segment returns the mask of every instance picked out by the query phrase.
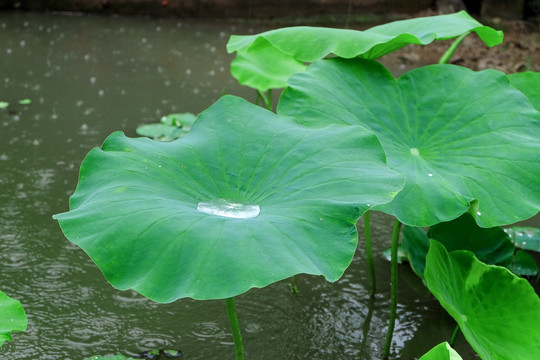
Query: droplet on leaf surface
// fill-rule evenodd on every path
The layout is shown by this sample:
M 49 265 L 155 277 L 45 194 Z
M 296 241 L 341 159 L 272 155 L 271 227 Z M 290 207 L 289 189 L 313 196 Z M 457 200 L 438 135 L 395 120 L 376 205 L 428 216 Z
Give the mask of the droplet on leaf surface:
M 204 213 L 212 215 L 216 215 L 224 217 L 245 219 L 257 217 L 260 212 L 260 207 L 257 205 L 248 205 L 234 202 L 223 199 L 213 199 L 215 200 L 199 202 L 197 208 L 198 211 Z

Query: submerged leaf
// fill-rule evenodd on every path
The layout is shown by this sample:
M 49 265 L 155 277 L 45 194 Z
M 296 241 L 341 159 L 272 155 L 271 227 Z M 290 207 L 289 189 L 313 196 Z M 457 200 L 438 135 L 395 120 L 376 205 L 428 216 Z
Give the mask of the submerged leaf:
M 432 348 L 429 352 L 422 356 L 419 360 L 462 360 L 458 353 L 446 342 L 444 342 Z
M 200 115 L 188 135 L 178 142 L 162 143 L 143 138 L 130 139 L 119 133 L 112 134 L 99 149 L 92 150 L 82 163 L 78 187 L 70 200 L 70 211 L 55 216 L 67 238 L 84 249 L 99 267 L 112 285 L 122 290 L 131 288 L 158 302 L 170 302 L 180 298 L 211 299 L 226 298 L 240 294 L 254 287 L 261 287 L 299 273 L 322 275 L 333 282 L 342 275 L 352 259 L 357 243 L 355 223 L 361 214 L 374 205 L 390 201 L 403 184 L 403 177 L 386 167 L 384 153 L 374 134 L 360 127 L 329 126 L 323 129 L 306 128 L 236 97 L 225 96 Z
M 12 340 L 11 332 L 15 331 L 25 331 L 27 326 L 28 321 L 24 310 L 19 301 L 12 298 L 0 291 L 0 346 L 4 345 L 4 342 Z
M 458 324 L 465 337 L 482 359 L 505 360 L 513 359 L 528 360 L 537 360 L 540 353 L 540 300 L 528 282 L 514 275 L 505 268 L 485 264 L 476 259 L 470 251 L 447 252 L 444 246 L 436 241 L 431 240 L 424 275 L 428 288 Z
M 390 203 L 377 208 L 393 215 L 405 224 L 413 226 L 428 226 L 453 219 L 468 211 L 473 215 L 480 226 L 487 227 L 508 224 L 531 217 L 540 210 L 540 187 L 535 185 L 540 177 L 540 115 L 523 94 L 510 85 L 504 73 L 493 70 L 474 72 L 466 68 L 450 65 L 434 65 L 412 70 L 396 80 L 383 66 L 373 61 L 335 58 L 316 62 L 306 71 L 292 77 L 278 104 L 278 114 L 294 117 L 303 124 L 318 127 L 336 123 L 340 124 L 363 125 L 376 133 L 386 153 L 388 166 L 407 175 L 406 187 Z
M 358 58 L 375 59 L 410 44 L 428 44 L 437 39 L 443 40 L 457 37 L 467 32 L 475 32 L 489 46 L 500 44 L 503 38 L 503 33 L 482 25 L 464 11 L 453 14 L 402 20 L 374 27 L 364 31 L 315 27 L 291 27 L 268 31 L 260 34 L 245 36 L 231 36 L 227 46 L 228 53 L 238 52 L 231 65 L 231 74 L 242 84 L 263 92 L 273 88 L 284 88 L 290 76 L 305 69 L 304 63 L 319 60 L 331 54 L 344 58 Z
M 0 102 L 0 109 L 3 109 L 8 107 L 9 106 L 9 102 L 1 101 Z

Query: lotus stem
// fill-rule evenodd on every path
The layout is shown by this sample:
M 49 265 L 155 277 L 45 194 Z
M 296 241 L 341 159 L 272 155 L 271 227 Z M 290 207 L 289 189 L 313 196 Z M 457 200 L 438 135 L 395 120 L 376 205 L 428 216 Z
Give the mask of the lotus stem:
M 297 284 L 296 276 L 293 275 L 291 278 L 291 285 L 290 283 L 291 292 L 294 294 L 298 294 L 299 292 Z
M 365 350 L 367 345 L 369 342 L 368 335 L 371 328 L 371 324 L 374 310 L 375 296 L 374 298 L 373 296 L 369 298 L 368 307 L 368 312 L 364 321 L 364 323 L 362 326 L 362 341 L 360 345 L 360 349 L 359 353 L 364 354 L 366 350 Z
M 460 332 L 460 328 L 459 325 L 457 325 L 453 332 L 453 333 L 449 342 L 450 346 L 454 347 L 455 341 L 456 343 L 457 336 L 458 336 Z
M 390 351 L 397 312 L 398 281 L 398 258 L 397 260 L 398 252 L 399 236 L 401 224 L 399 220 L 395 219 L 392 236 L 391 249 L 391 294 L 390 315 L 385 345 L 383 353 L 383 359 L 388 359 Z
M 471 32 L 469 31 L 468 31 L 459 36 L 451 45 L 447 50 L 442 56 L 439 61 L 439 64 L 448 64 L 451 58 L 455 52 L 458 47 L 466 36 Z
M 370 296 L 374 296 L 376 289 L 376 284 L 375 271 L 373 257 L 371 236 L 370 223 L 370 210 L 364 213 L 364 236 L 366 256 L 368 265 L 369 277 L 369 292 Z
M 244 351 L 241 333 L 239 324 L 237 316 L 233 297 L 226 299 L 226 304 L 228 316 L 229 321 L 232 332 L 235 348 L 236 360 L 244 360 Z
M 268 110 L 273 111 L 272 102 L 272 92 L 270 88 L 265 95 L 265 93 L 258 90 L 257 91 L 258 99 L 261 99 Z

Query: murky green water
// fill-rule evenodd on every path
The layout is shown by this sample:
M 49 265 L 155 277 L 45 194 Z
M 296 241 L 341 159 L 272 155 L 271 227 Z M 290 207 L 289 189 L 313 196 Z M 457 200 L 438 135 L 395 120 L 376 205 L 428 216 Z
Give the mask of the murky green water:
M 130 291 L 120 292 L 112 288 L 84 252 L 65 239 L 52 215 L 67 210 L 69 196 L 75 188 L 79 166 L 84 156 L 92 147 L 99 146 L 110 132 L 120 130 L 135 137 L 135 128 L 142 123 L 157 121 L 161 115 L 176 112 L 200 112 L 218 98 L 223 91 L 253 99 L 253 91 L 239 87 L 228 73 L 230 58 L 224 50 L 230 33 L 248 33 L 250 28 L 221 23 L 188 22 L 170 19 L 71 17 L 55 15 L 1 13 L 0 18 L 0 100 L 12 104 L 0 112 L 0 289 L 21 301 L 29 318 L 28 331 L 14 334 L 14 340 L 0 348 L 0 359 L 79 359 L 98 354 L 132 354 L 157 348 L 182 349 L 184 359 L 234 359 L 234 354 L 224 301 L 195 301 L 186 299 L 165 305 L 156 304 Z M 383 346 L 388 313 L 388 264 L 379 255 L 389 243 L 392 219 L 381 214 L 374 218 L 379 290 L 376 299 L 370 300 L 367 292 L 368 282 L 362 248 L 341 281 L 331 285 L 318 277 L 298 276 L 300 295 L 291 295 L 288 281 L 249 291 L 236 299 L 248 359 L 378 359 Z M 401 268 L 399 316 L 394 343 L 394 358 L 407 359 L 417 358 L 431 347 L 449 338 L 455 325 L 407 266 Z M 461 337 L 456 348 L 466 360 L 474 358 L 473 352 Z M 32 99 L 29 105 L 17 104 L 21 99 Z

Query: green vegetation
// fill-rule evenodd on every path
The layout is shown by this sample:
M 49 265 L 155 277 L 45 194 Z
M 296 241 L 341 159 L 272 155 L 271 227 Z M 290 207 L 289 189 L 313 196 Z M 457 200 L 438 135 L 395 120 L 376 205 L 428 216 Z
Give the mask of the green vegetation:
M 356 221 L 370 209 L 395 216 L 391 253 L 392 306 L 383 358 L 389 357 L 397 304 L 397 253 L 402 227 L 405 255 L 482 359 L 537 359 L 540 355 L 540 300 L 528 282 L 509 271 L 529 275 L 535 270 L 529 254 L 519 251 L 500 227 L 537 215 L 540 208 L 540 114 L 534 73 L 509 76 L 495 70 L 477 71 L 442 63 L 413 70 L 396 79 L 375 59 L 409 44 L 428 44 L 437 39 L 450 39 L 474 31 L 489 47 L 502 42 L 502 33 L 483 26 L 463 12 L 457 14 L 401 21 L 361 31 L 301 27 L 276 30 L 257 35 L 232 37 L 227 50 L 238 53 L 230 71 L 240 82 L 254 88 L 269 108 L 269 89 L 286 87 L 274 113 L 233 96 L 225 96 L 199 115 L 185 138 L 165 143 L 143 138 L 129 139 L 119 132 L 111 134 L 101 148 L 92 149 L 81 165 L 79 181 L 68 212 L 55 215 L 66 237 L 86 251 L 112 285 L 121 290 L 132 289 L 153 300 L 165 303 L 186 297 L 197 299 L 225 299 L 238 359 L 245 358 L 233 297 L 301 273 L 322 275 L 331 282 L 339 279 L 350 264 L 357 246 Z M 441 343 L 421 359 L 460 359 L 448 343 Z M 420 227 L 431 227 L 426 235 Z

